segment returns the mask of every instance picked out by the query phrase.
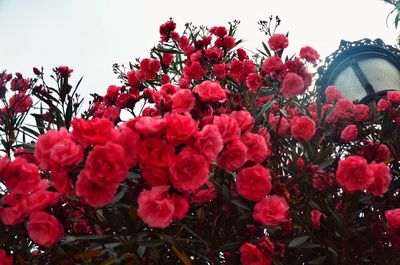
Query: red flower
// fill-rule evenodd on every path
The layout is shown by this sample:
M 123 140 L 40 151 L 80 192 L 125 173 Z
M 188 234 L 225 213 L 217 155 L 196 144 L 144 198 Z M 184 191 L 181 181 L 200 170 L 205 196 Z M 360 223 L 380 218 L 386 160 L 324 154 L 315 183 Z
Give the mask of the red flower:
M 41 179 L 39 172 L 39 168 L 35 164 L 29 163 L 23 158 L 18 157 L 9 164 L 6 170 L 2 180 L 6 186 L 9 192 L 12 192 L 22 194 L 26 194 L 33 191 L 39 183 Z
M 154 187 L 150 190 L 143 190 L 140 194 L 138 198 L 138 203 L 139 207 L 137 212 L 142 221 L 151 227 L 165 228 L 169 226 L 172 221 L 175 213 L 174 203 L 169 197 L 167 193 L 170 186 L 157 186 L 159 187 Z
M 183 219 L 188 211 L 189 209 L 189 204 L 188 199 L 184 196 L 173 194 L 171 198 L 174 204 L 175 211 L 174 212 L 174 216 L 179 220 Z
M 158 137 L 164 133 L 165 131 L 167 121 L 159 116 L 143 116 L 134 120 L 134 127 L 142 136 L 146 138 L 151 137 Z M 132 128 L 129 124 L 128 126 Z
M 94 118 L 90 120 L 85 120 L 81 118 L 75 118 L 70 122 L 73 128 L 72 135 L 80 142 L 87 145 L 105 144 L 111 137 L 112 135 L 114 124 L 107 119 L 99 118 Z
M 387 94 L 387 98 L 390 102 L 395 103 L 400 103 L 400 91 L 388 91 Z
M 197 122 L 193 119 L 191 115 L 187 113 L 185 114 L 170 113 L 165 116 L 167 122 L 166 129 L 166 137 L 169 143 L 176 145 L 180 144 L 184 142 L 190 138 L 197 130 L 198 126 Z
M 262 135 L 256 134 L 250 132 L 246 132 L 246 133 L 242 135 L 241 140 L 246 146 L 248 148 L 247 153 L 247 159 L 257 164 L 261 163 L 265 160 L 267 156 L 269 151 L 264 137 Z
M 207 188 L 205 190 L 204 186 L 195 191 L 191 194 L 190 201 L 192 203 L 206 203 L 216 198 L 215 189 L 214 185 L 210 182 L 207 182 L 206 184 Z
M 285 199 L 275 195 L 267 197 L 262 200 L 255 205 L 253 213 L 253 217 L 255 221 L 264 225 L 273 226 L 277 226 L 282 222 L 286 220 L 289 208 L 289 207 Z
M 241 172 L 237 175 L 236 182 L 237 190 L 240 196 L 252 201 L 258 201 L 262 199 L 267 195 L 268 195 L 272 187 L 271 182 L 271 178 L 269 170 L 261 166 L 253 166 L 244 169 L 240 171 Z
M 246 242 L 241 246 L 240 250 L 241 258 L 241 264 L 244 265 L 269 265 L 272 263 L 267 261 L 267 259 L 257 247 L 258 246 L 256 246 L 250 243 Z
M 342 141 L 347 142 L 352 141 L 357 139 L 358 133 L 357 126 L 352 124 L 344 128 L 341 133 L 340 138 Z
M 234 118 L 236 121 L 241 131 L 244 132 L 248 130 L 252 130 L 254 126 L 254 119 L 248 111 L 232 111 L 229 115 L 229 116 Z
M 334 181 L 334 177 L 335 177 L 333 173 L 331 173 L 324 171 L 318 171 L 318 172 L 313 174 L 312 183 L 313 187 L 317 189 L 318 190 L 323 191 L 333 185 Z
M 210 28 L 210 33 L 216 35 L 218 37 L 222 38 L 227 35 L 228 31 L 227 30 L 224 26 L 215 26 Z
M 181 113 L 190 112 L 195 106 L 196 102 L 195 98 L 192 93 L 191 90 L 187 89 L 179 89 L 172 97 L 172 111 L 175 112 Z
M 307 116 L 296 116 L 291 119 L 290 123 L 291 127 L 291 132 L 293 136 L 297 139 L 304 141 L 309 141 L 314 135 L 316 130 L 315 123 L 312 119 Z
M 133 167 L 137 162 L 137 157 L 138 147 L 137 149 L 140 139 L 140 137 L 137 133 L 126 126 L 121 126 L 115 131 L 113 136 L 111 140 L 111 142 L 119 145 L 124 149 L 125 153 L 126 154 L 125 159 L 127 162 L 129 167 Z
M 374 176 L 374 182 L 368 187 L 368 191 L 369 191 L 375 196 L 383 197 L 383 194 L 387 192 L 392 178 L 390 171 L 390 168 L 384 163 L 373 163 L 369 165 L 368 166 L 368 167 L 372 172 Z
M 249 90 L 255 93 L 257 93 L 262 83 L 262 78 L 258 75 L 254 73 L 252 73 L 248 75 L 246 79 L 246 85 L 248 86 Z
M 269 120 L 268 121 L 272 130 L 276 132 L 281 136 L 287 136 L 290 130 L 290 126 L 288 120 L 285 118 L 287 117 L 275 116 L 270 116 Z
M 208 178 L 209 170 L 209 165 L 205 158 L 190 147 L 186 147 L 177 155 L 172 159 L 169 169 L 170 173 L 170 180 L 175 188 L 182 191 L 188 191 L 186 192 L 194 191 L 207 182 Z
M 83 160 L 83 147 L 79 145 L 73 140 L 71 135 L 65 128 L 61 128 L 60 131 L 52 130 L 49 131 L 44 134 L 39 136 L 35 148 L 35 157 L 39 162 L 40 166 L 44 169 L 48 169 L 59 166 L 63 167 L 68 166 L 75 165 Z
M 367 165 L 367 161 L 363 157 L 357 156 L 349 156 L 343 160 L 339 161 L 338 167 L 336 175 L 337 182 L 347 191 L 366 190 L 374 181 L 374 175 L 371 169 Z
M 138 154 L 139 162 L 144 163 L 158 167 L 167 167 L 170 161 L 174 155 L 174 148 L 163 140 L 158 139 L 154 138 L 149 138 L 140 143 L 138 149 L 141 151 Z
M 218 129 L 215 125 L 207 125 L 203 127 L 203 128 L 200 132 L 196 133 L 195 138 L 195 144 L 194 144 L 196 149 L 205 156 L 208 161 L 214 161 L 219 153 L 222 151 L 223 147 L 223 140 L 220 133 Z
M 312 225 L 315 230 L 319 230 L 320 228 L 320 221 L 321 217 L 327 218 L 326 217 L 322 212 L 321 212 L 317 210 L 312 210 L 311 213 L 311 221 Z
M 213 67 L 213 76 L 214 74 L 216 78 L 223 79 L 226 77 L 226 64 L 224 63 L 220 63 L 222 64 L 215 64 Z
M 141 174 L 143 178 L 146 182 L 152 186 L 159 186 L 166 185 L 168 184 L 169 176 L 169 172 L 167 167 L 158 167 L 151 165 L 142 164 L 141 167 Z
M 233 141 L 237 139 L 239 139 L 241 130 L 240 129 L 237 122 L 234 118 L 224 114 L 223 115 L 214 117 L 213 124 L 217 126 L 220 133 L 223 139 L 224 143 L 232 142 Z
M 42 212 L 36 212 L 31 215 L 29 220 L 27 223 L 27 227 L 28 233 L 31 239 L 38 245 L 46 247 L 50 247 L 59 242 L 64 236 L 64 232 L 62 224 L 52 215 Z
M 340 91 L 334 86 L 328 86 L 325 91 L 325 93 L 326 101 L 330 103 L 337 102 L 339 99 L 343 98 Z
M 314 64 L 318 63 L 316 62 L 320 57 L 320 56 L 316 50 L 309 46 L 305 46 L 300 49 L 300 57 L 305 59 L 309 62 L 313 64 Z
M 283 34 L 275 34 L 271 36 L 268 41 L 268 44 L 271 49 L 275 51 L 276 50 L 283 49 L 287 47 L 288 47 L 289 41 L 288 43 L 288 38 Z
M 12 255 L 8 256 L 7 255 L 5 251 L 3 250 L 5 249 L 0 249 L 0 265 L 12 265 L 13 263 L 13 257 Z
M 239 140 L 234 140 L 228 144 L 219 156 L 217 160 L 217 165 L 222 168 L 228 171 L 234 171 L 241 167 L 247 160 L 247 147 Z
M 377 104 L 377 111 L 379 112 L 383 112 L 388 111 L 392 108 L 392 104 L 391 101 L 384 99 L 380 99 Z
M 207 80 L 196 86 L 193 90 L 193 92 L 197 93 L 199 96 L 201 101 L 209 103 L 215 103 L 219 102 L 221 103 L 225 101 L 226 99 L 226 95 L 225 91 L 218 82 L 214 81 L 211 81 Z
M 281 69 L 283 65 L 282 59 L 278 56 L 271 56 L 266 59 L 262 65 L 262 70 L 264 74 L 268 74 L 276 71 L 281 70 Z
M 393 210 L 389 210 L 385 211 L 385 216 L 389 230 L 394 231 L 400 229 L 400 209 L 391 209 Z
M 89 173 L 85 170 L 81 170 L 80 174 L 76 183 L 76 195 L 81 198 L 84 202 L 95 208 L 106 206 L 105 205 L 112 202 L 114 198 L 118 187 L 118 183 L 113 183 L 106 186 L 99 185 L 98 183 L 94 182 L 89 179 Z
M 9 99 L 9 109 L 14 113 L 22 113 L 26 111 L 32 106 L 33 102 L 32 98 L 28 95 L 22 92 L 19 93 L 14 95 Z
M 286 74 L 281 88 L 280 91 L 284 97 L 289 98 L 299 95 L 304 92 L 305 87 L 303 79 L 298 75 L 290 72 Z
M 206 70 L 202 68 L 201 64 L 200 63 L 196 61 L 197 62 L 192 62 L 189 66 L 187 63 L 183 69 L 183 73 L 186 78 L 191 79 L 197 80 L 201 80 L 206 73 Z
M 109 185 L 113 185 L 117 184 L 125 179 L 128 173 L 128 163 L 126 159 L 126 155 L 124 149 L 119 145 L 110 142 L 103 146 L 96 146 L 88 155 L 84 169 L 86 173 L 89 180 L 96 183 L 97 185 L 105 187 Z
M 55 69 L 59 72 L 59 73 L 61 77 L 70 77 L 70 76 L 73 71 L 73 69 L 72 69 L 67 66 L 60 66 Z

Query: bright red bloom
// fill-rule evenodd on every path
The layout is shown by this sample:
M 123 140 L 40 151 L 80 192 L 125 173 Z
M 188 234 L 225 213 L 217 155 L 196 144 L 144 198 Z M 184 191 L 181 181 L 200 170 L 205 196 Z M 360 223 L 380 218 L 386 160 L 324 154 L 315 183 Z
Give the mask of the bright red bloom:
M 163 134 L 164 134 L 167 122 L 165 119 L 159 116 L 142 116 L 140 117 L 135 119 L 134 122 L 134 127 L 142 136 L 146 138 L 151 137 L 158 137 Z M 131 127 L 130 125 L 127 126 Z
M 241 170 L 239 174 L 237 175 L 236 180 L 236 185 L 239 195 L 249 200 L 254 201 L 259 201 L 263 199 L 267 195 L 268 195 L 272 187 L 271 182 L 271 178 L 269 170 L 261 166 L 253 166 Z
M 388 111 L 392 108 L 392 104 L 391 101 L 384 99 L 380 99 L 377 104 L 377 111 L 379 112 L 383 112 Z
M 139 162 L 144 163 L 158 167 L 167 167 L 170 161 L 174 155 L 174 150 L 173 146 L 168 144 L 163 140 L 158 139 L 154 138 L 149 138 L 140 143 L 138 149 L 141 151 L 138 154 Z
M 31 215 L 29 220 L 27 223 L 27 228 L 30 238 L 38 245 L 46 247 L 50 247 L 54 245 L 60 241 L 64 236 L 64 232 L 62 224 L 52 215 L 48 214 L 44 212 L 36 212 Z
M 85 120 L 81 118 L 74 118 L 71 122 L 73 129 L 72 134 L 75 139 L 84 144 L 88 145 L 105 144 L 112 136 L 114 125 L 112 122 L 107 119 L 99 118 L 94 118 L 90 120 Z
M 217 126 L 220 133 L 223 139 L 224 143 L 228 143 L 233 141 L 237 139 L 239 139 L 241 131 L 236 120 L 236 119 L 227 115 L 223 114 L 224 115 L 214 117 L 213 124 Z
M 252 130 L 254 126 L 254 119 L 248 111 L 232 111 L 229 115 L 229 116 L 234 118 L 236 121 L 241 131 L 244 132 L 250 130 Z
M 218 37 L 222 38 L 227 35 L 228 31 L 227 30 L 224 26 L 215 26 L 210 28 L 210 33 L 216 35 Z
M 246 146 L 248 148 L 247 153 L 247 159 L 257 164 L 263 162 L 267 157 L 269 151 L 264 137 L 258 134 L 255 134 L 250 132 L 246 132 L 241 136 L 241 140 Z
M 315 230 L 319 230 L 320 228 L 320 223 L 321 217 L 327 218 L 326 217 L 323 213 L 318 210 L 312 210 L 311 213 L 311 221 L 312 225 Z
M 12 255 L 8 256 L 4 250 L 5 249 L 0 249 L 0 265 L 12 265 L 13 263 L 13 257 Z
M 106 186 L 99 185 L 98 183 L 94 182 L 89 179 L 89 172 L 85 170 L 81 170 L 80 174 L 76 183 L 76 195 L 82 199 L 85 203 L 95 208 L 102 207 L 107 204 L 112 202 L 115 196 L 118 187 L 118 183 L 113 183 Z
M 313 187 L 317 189 L 318 190 L 323 191 L 325 190 L 334 184 L 334 180 L 335 176 L 333 173 L 331 173 L 324 171 L 319 171 L 313 174 L 312 183 Z
M 357 139 L 358 135 L 357 125 L 351 124 L 344 128 L 341 133 L 340 138 L 342 141 L 347 142 L 352 141 Z
M 175 212 L 174 210 L 174 215 L 178 220 L 182 220 L 185 216 L 189 209 L 189 203 L 187 197 L 175 194 L 173 194 L 171 198 L 174 204 Z
M 299 95 L 304 92 L 305 87 L 303 79 L 298 75 L 290 72 L 286 74 L 281 88 L 280 91 L 284 97 L 289 98 Z
M 115 131 L 111 140 L 111 142 L 120 145 L 124 150 L 126 155 L 125 158 L 127 162 L 129 167 L 133 167 L 137 162 L 137 158 L 138 146 L 140 139 L 140 138 L 139 134 L 129 128 L 130 127 L 125 126 L 121 126 Z
M 246 85 L 248 86 L 249 90 L 255 93 L 257 93 L 262 83 L 262 78 L 258 75 L 254 73 L 252 73 L 248 75 L 246 79 Z
M 271 263 L 272 262 L 268 262 L 266 258 L 258 248 L 254 245 L 250 243 L 246 242 L 241 246 L 240 250 L 241 258 L 240 260 L 242 265 L 270 265 Z
M 247 160 L 247 148 L 239 139 L 233 141 L 226 145 L 225 149 L 222 152 L 219 156 L 217 160 L 217 165 L 222 168 L 228 171 L 234 171 L 240 168 Z
M 166 129 L 166 137 L 169 143 L 176 145 L 180 144 L 184 142 L 190 138 L 197 130 L 198 126 L 197 122 L 193 119 L 191 115 L 187 113 L 185 114 L 170 113 L 165 116 L 167 122 Z
M 220 63 L 222 64 L 215 64 L 213 67 L 213 76 L 214 74 L 216 78 L 223 79 L 226 77 L 226 64 L 224 63 Z
M 324 94 L 325 92 L 326 101 L 330 103 L 336 102 L 343 97 L 340 91 L 334 86 L 328 86 L 325 91 Z
M 283 65 L 282 59 L 278 56 L 271 56 L 266 59 L 262 65 L 262 72 L 263 70 L 264 74 L 268 74 L 276 71 L 281 70 L 281 69 Z
M 73 69 L 72 69 L 67 66 L 60 66 L 56 68 L 56 69 L 62 77 L 70 77 L 70 76 L 73 71 Z
M 215 189 L 214 185 L 210 182 L 208 182 L 206 183 L 207 189 L 204 188 L 204 186 L 195 191 L 191 194 L 190 201 L 192 203 L 206 203 L 211 201 L 216 198 Z
M 209 175 L 209 165 L 205 158 L 200 154 L 193 149 L 189 147 L 185 147 L 181 152 L 172 159 L 169 169 L 170 173 L 170 180 L 175 188 L 179 190 L 188 192 L 193 191 L 197 189 L 207 182 Z
M 166 185 L 168 184 L 169 176 L 169 171 L 167 167 L 158 167 L 150 165 L 142 164 L 141 167 L 141 174 L 143 178 L 146 182 L 152 186 L 161 186 Z
M 174 58 L 174 54 L 168 53 L 164 53 L 161 60 L 164 64 L 168 66 L 173 62 Z
M 400 91 L 388 91 L 387 94 L 387 98 L 390 102 L 395 103 L 400 103 Z
M 33 191 L 39 183 L 41 179 L 39 172 L 39 168 L 35 164 L 29 163 L 23 158 L 18 157 L 10 163 L 7 168 L 4 174 L 2 181 L 6 186 L 9 192 L 19 193 L 20 194 L 26 194 Z
M 225 101 L 226 99 L 226 93 L 219 83 L 219 82 L 207 80 L 196 86 L 193 90 L 193 92 L 198 94 L 200 98 L 201 101 L 209 103 L 215 103 L 219 102 L 221 103 Z
M 220 133 L 218 129 L 215 125 L 205 125 L 200 132 L 196 133 L 195 138 L 195 143 L 194 145 L 197 150 L 205 156 L 208 161 L 214 161 L 219 153 L 223 150 L 223 140 Z
M 142 221 L 151 227 L 165 228 L 169 226 L 173 219 L 175 212 L 174 202 L 170 198 L 167 193 L 170 186 L 157 186 L 159 187 L 154 187 L 150 190 L 143 190 L 140 194 L 138 198 L 138 203 L 139 207 L 137 212 Z
M 354 110 L 353 108 L 354 114 L 354 119 L 356 122 L 360 122 L 365 121 L 369 119 L 369 109 L 368 105 L 362 104 L 356 104 L 358 105 L 354 105 Z
M 363 157 L 357 156 L 349 156 L 343 160 L 339 161 L 336 177 L 338 183 L 342 187 L 347 191 L 366 190 L 374 181 L 374 175 L 371 169 L 367 165 L 367 161 Z
M 182 113 L 189 112 L 195 107 L 196 101 L 196 100 L 191 90 L 187 89 L 179 89 L 172 97 L 172 111 L 175 112 Z
M 310 118 L 307 116 L 296 116 L 291 119 L 290 123 L 291 129 L 291 134 L 297 139 L 305 141 L 309 141 L 314 135 L 316 130 L 316 126 L 314 121 Z
M 275 34 L 271 36 L 268 41 L 268 44 L 271 49 L 275 51 L 276 50 L 283 49 L 287 47 L 288 47 L 289 41 L 288 43 L 288 38 L 283 34 Z
M 384 163 L 373 163 L 369 165 L 368 166 L 374 176 L 374 182 L 368 187 L 368 191 L 369 191 L 375 196 L 383 197 L 383 194 L 387 192 L 392 179 L 392 176 L 390 172 L 390 168 Z
M 393 210 L 389 210 L 385 211 L 385 216 L 389 230 L 394 231 L 399 230 L 400 228 L 400 209 L 391 209 Z
M 288 121 L 286 117 L 276 116 L 270 116 L 269 120 L 268 121 L 272 130 L 276 132 L 281 136 L 286 136 L 288 135 L 290 130 L 290 126 Z
M 126 154 L 122 146 L 121 145 L 110 142 L 102 146 L 96 146 L 88 155 L 84 169 L 86 173 L 89 180 L 96 183 L 97 185 L 105 187 L 109 185 L 114 185 L 124 180 L 127 176 L 129 167 L 128 162 L 125 158 Z
M 32 106 L 33 102 L 32 98 L 24 93 L 20 92 L 12 96 L 9 100 L 9 109 L 14 113 L 22 113 L 26 111 Z
M 200 80 L 202 79 L 206 72 L 205 68 L 204 70 L 200 63 L 196 61 L 197 62 L 193 62 L 189 65 L 186 64 L 184 68 L 183 69 L 183 73 L 185 77 L 189 79 Z
M 289 207 L 286 201 L 281 197 L 273 195 L 263 199 L 254 206 L 253 217 L 255 221 L 264 225 L 272 226 L 276 226 L 287 219 L 287 215 L 288 213 Z
M 309 46 L 305 46 L 300 49 L 300 57 L 305 59 L 309 62 L 313 64 L 316 64 L 318 59 L 320 58 L 320 56 L 318 52 L 316 50 Z

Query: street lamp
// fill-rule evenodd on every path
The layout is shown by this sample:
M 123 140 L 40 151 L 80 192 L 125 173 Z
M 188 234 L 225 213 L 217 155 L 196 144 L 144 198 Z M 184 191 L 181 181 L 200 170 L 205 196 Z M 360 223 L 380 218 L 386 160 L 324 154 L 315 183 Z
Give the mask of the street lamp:
M 330 85 L 335 85 L 341 92 L 344 97 L 351 100 L 356 100 L 362 103 L 366 103 L 379 98 L 388 91 L 393 90 L 400 90 L 400 51 L 392 46 L 387 45 L 380 39 L 373 40 L 367 39 L 363 39 L 355 42 L 341 41 L 339 49 L 326 58 L 324 65 L 318 68 L 318 73 L 319 77 L 316 82 L 318 93 L 322 101 L 326 101 L 324 91 Z

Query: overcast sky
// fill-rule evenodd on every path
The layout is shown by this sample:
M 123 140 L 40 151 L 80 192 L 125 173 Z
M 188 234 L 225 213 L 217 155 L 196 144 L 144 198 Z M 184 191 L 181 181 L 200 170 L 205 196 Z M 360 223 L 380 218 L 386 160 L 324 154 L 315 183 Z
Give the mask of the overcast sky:
M 151 1 L 119 0 L 0 0 L 0 70 L 6 69 L 10 72 L 19 71 L 32 77 L 32 66 L 43 66 L 48 74 L 54 66 L 68 65 L 74 69 L 74 78 L 85 77 L 80 94 L 87 95 L 92 92 L 103 94 L 107 86 L 118 81 L 112 71 L 112 63 L 127 63 L 135 58 L 148 56 L 150 48 L 156 44 L 159 38 L 158 27 L 171 16 L 177 23 L 181 30 L 185 21 L 209 26 L 224 25 L 235 19 L 242 21 L 236 36 L 248 40 L 242 45 L 250 50 L 260 47 L 261 42 L 266 40 L 264 35 L 258 31 L 257 21 L 268 18 L 269 15 L 278 15 L 282 20 L 282 26 L 278 28 L 280 33 L 290 32 L 290 55 L 298 51 L 302 46 L 309 45 L 315 48 L 324 57 L 336 50 L 341 39 L 353 41 L 364 38 L 382 38 L 386 44 L 394 45 L 398 34 L 394 28 L 392 16 L 387 27 L 386 18 L 392 7 L 379 0 L 264 0 L 260 1 L 212 0 L 191 1 L 187 0 Z

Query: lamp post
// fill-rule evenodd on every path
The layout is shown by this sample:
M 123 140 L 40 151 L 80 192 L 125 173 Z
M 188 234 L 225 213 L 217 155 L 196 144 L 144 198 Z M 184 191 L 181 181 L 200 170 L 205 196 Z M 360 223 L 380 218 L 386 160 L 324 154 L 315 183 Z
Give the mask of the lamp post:
M 339 49 L 326 58 L 324 65 L 318 68 L 318 73 L 319 77 L 316 82 L 317 90 L 321 100 L 325 102 L 325 96 L 324 91 L 330 85 L 335 85 L 347 99 L 356 100 L 362 103 L 366 103 L 378 99 L 388 91 L 393 90 L 400 90 L 400 50 L 386 44 L 380 39 L 373 40 L 367 39 L 363 39 L 355 42 L 350 42 L 342 40 Z

